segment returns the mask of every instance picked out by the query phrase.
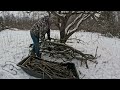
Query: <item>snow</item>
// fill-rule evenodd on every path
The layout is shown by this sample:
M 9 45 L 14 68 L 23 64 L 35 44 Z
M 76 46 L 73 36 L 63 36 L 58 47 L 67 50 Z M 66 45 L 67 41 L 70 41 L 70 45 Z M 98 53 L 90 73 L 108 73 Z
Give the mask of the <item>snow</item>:
M 82 44 L 73 44 L 73 47 L 77 48 L 75 49 L 83 50 L 85 54 L 86 53 L 87 53 L 95 55 L 95 50 L 98 45 L 98 50 L 97 55 L 100 56 L 101 54 L 101 57 L 97 59 L 98 63 L 96 66 L 92 63 L 87 64 L 89 65 L 89 69 L 87 69 L 83 67 L 79 67 L 79 69 L 84 75 L 85 73 L 85 77 L 83 78 L 90 79 L 107 79 L 120 78 L 120 60 L 119 62 L 120 58 L 120 40 L 116 38 L 110 38 L 104 37 L 97 33 L 81 32 L 79 33 L 74 34 L 75 37 L 80 36 L 78 37 L 86 43 Z
M 32 77 L 26 74 L 23 70 L 16 66 L 16 64 L 22 60 L 22 58 L 26 57 L 28 54 L 29 50 L 28 45 L 29 47 L 29 43 L 33 43 L 29 40 L 30 38 L 28 31 L 26 31 L 26 33 L 23 31 L 12 31 L 7 29 L 7 30 L 0 32 L 0 79 L 27 79 L 32 78 Z M 14 65 L 14 67 L 17 67 L 12 69 L 14 69 L 13 71 L 9 70 L 9 65 L 6 65 L 4 68 L 5 62 L 6 64 L 10 64 L 10 63 Z M 17 75 L 13 75 L 16 73 L 17 71 Z
M 120 79 L 120 39 L 116 38 L 111 38 L 105 37 L 98 33 L 84 32 L 80 31 L 82 32 L 78 32 L 72 35 L 70 38 L 76 38 L 81 40 L 82 41 L 78 43 L 76 40 L 72 40 L 73 43 L 69 43 L 69 41 L 67 44 L 85 53 L 96 55 L 95 54 L 96 49 L 98 46 L 97 55 L 100 56 L 97 60 L 98 64 L 95 64 L 91 62 L 88 62 L 89 69 L 88 69 L 83 65 L 84 66 L 80 66 L 80 61 L 76 60 L 71 61 L 76 65 L 78 73 L 80 72 L 83 74 L 79 74 L 79 77 L 85 79 Z M 32 42 L 29 32 L 29 30 L 24 30 L 26 31 L 16 29 L 12 30 L 7 29 L 5 30 L 0 32 L 0 79 L 37 79 L 34 77 L 30 76 L 23 71 L 20 67 L 19 67 L 15 65 L 19 62 L 29 54 L 29 44 L 33 43 Z M 58 38 L 59 38 L 59 31 L 55 30 L 51 30 L 51 37 Z M 43 57 L 41 58 L 49 59 L 51 59 L 47 57 Z M 12 71 L 11 72 L 10 68 L 13 68 L 14 70 Z M 10 66 L 6 65 L 8 64 L 13 64 Z M 14 65 L 14 68 L 13 67 Z

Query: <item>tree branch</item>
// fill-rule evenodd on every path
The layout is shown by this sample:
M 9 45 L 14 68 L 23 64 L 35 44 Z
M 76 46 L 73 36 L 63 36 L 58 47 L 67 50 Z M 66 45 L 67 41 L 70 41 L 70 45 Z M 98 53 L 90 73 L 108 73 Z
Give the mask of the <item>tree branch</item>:
M 67 33 L 71 27 L 75 24 L 78 19 L 82 18 L 83 14 L 84 13 L 80 14 L 78 17 L 77 16 L 75 20 L 66 27 L 65 31 L 66 35 Z
M 85 15 L 87 16 L 83 16 L 85 17 L 83 18 L 79 21 L 74 29 L 70 31 L 69 32 L 66 36 L 65 38 L 68 38 L 74 33 L 78 30 L 78 28 L 82 22 L 89 18 L 91 15 Z
M 75 28 L 70 31 L 69 29 L 67 33 L 69 32 L 70 33 L 74 31 L 75 32 L 78 28 L 80 24 L 91 16 L 90 14 L 86 14 L 88 15 L 84 15 L 82 18 L 78 18 L 80 19 Z
M 49 11 L 46 12 L 50 15 L 48 16 L 51 16 L 51 12 Z
M 60 22 L 54 24 L 58 27 L 59 31 L 60 30 L 60 26 L 59 23 Z
M 64 18 L 64 17 L 60 15 L 56 12 L 54 11 L 50 11 L 53 15 L 57 16 L 59 19 L 63 20 Z
M 68 18 L 72 15 L 72 11 L 69 11 L 65 16 L 66 19 L 70 19 Z
M 72 47 L 67 45 L 68 44 L 59 43 L 48 41 L 47 42 L 54 45 L 63 46 L 69 48 L 74 51 L 78 53 L 83 57 L 85 57 L 85 54 L 84 54 L 80 51 Z

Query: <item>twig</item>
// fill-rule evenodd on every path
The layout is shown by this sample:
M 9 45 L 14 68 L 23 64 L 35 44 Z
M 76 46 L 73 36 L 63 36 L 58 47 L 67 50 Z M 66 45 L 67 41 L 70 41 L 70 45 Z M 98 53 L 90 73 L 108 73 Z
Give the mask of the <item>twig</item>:
M 95 54 L 95 59 L 97 55 L 98 46 L 97 46 Z
M 41 69 L 51 80 L 52 78 L 45 70 L 40 67 L 38 68 Z
M 85 57 L 85 54 L 84 54 L 80 51 L 72 47 L 62 43 L 58 43 L 47 41 L 49 43 L 55 45 L 62 46 L 68 48 L 69 48 L 73 51 L 78 53 L 84 57 Z
M 86 76 L 84 74 L 83 77 L 79 78 L 82 79 Z

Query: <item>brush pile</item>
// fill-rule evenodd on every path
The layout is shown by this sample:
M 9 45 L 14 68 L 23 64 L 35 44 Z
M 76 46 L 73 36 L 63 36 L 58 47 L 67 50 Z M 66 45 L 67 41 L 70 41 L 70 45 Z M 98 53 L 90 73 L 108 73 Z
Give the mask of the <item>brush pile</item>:
M 41 74 L 43 75 L 43 78 L 45 78 L 45 74 L 48 78 L 53 79 L 77 79 L 78 78 L 76 73 L 74 69 L 73 68 L 73 64 L 72 63 L 66 64 L 54 62 L 52 62 L 40 59 L 36 57 L 31 57 L 25 62 L 24 62 L 23 66 L 27 68 L 28 68 L 28 69 Z
M 97 64 L 97 61 L 94 60 L 98 58 L 97 57 L 96 55 L 94 56 L 90 54 L 85 54 L 82 52 L 66 44 L 61 43 L 53 41 L 54 42 L 50 41 L 45 41 L 45 45 L 46 46 L 42 47 L 42 51 L 40 52 L 47 54 L 49 54 L 49 57 L 52 57 L 58 59 L 58 58 L 63 60 L 63 62 L 70 61 L 74 60 L 72 59 L 76 59 L 80 61 L 81 61 L 81 66 L 84 62 L 86 66 L 88 68 L 89 68 L 87 62 L 88 61 L 92 62 L 96 64 Z

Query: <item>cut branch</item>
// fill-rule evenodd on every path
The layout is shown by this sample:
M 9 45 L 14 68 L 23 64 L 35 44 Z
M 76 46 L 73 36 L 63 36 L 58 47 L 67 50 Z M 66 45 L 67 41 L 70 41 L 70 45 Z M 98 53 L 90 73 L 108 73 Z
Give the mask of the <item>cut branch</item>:
M 80 51 L 72 47 L 62 43 L 59 43 L 47 41 L 49 43 L 54 45 L 63 46 L 69 48 L 73 51 L 80 54 L 82 57 L 85 57 L 85 54 L 84 54 Z
M 45 47 L 48 47 L 52 49 L 50 51 L 46 49 L 48 48 L 43 49 L 45 50 L 42 49 L 42 52 L 49 54 L 49 57 L 51 57 L 51 56 L 55 58 L 55 57 L 58 58 L 59 58 L 65 61 L 70 61 L 74 59 L 80 60 L 82 62 L 80 63 L 85 62 L 87 68 L 88 68 L 87 61 L 90 61 L 94 63 L 98 63 L 97 62 L 92 60 L 96 59 L 97 58 L 90 54 L 85 54 L 82 52 L 68 45 L 61 43 L 57 42 L 45 41 L 46 45 Z

